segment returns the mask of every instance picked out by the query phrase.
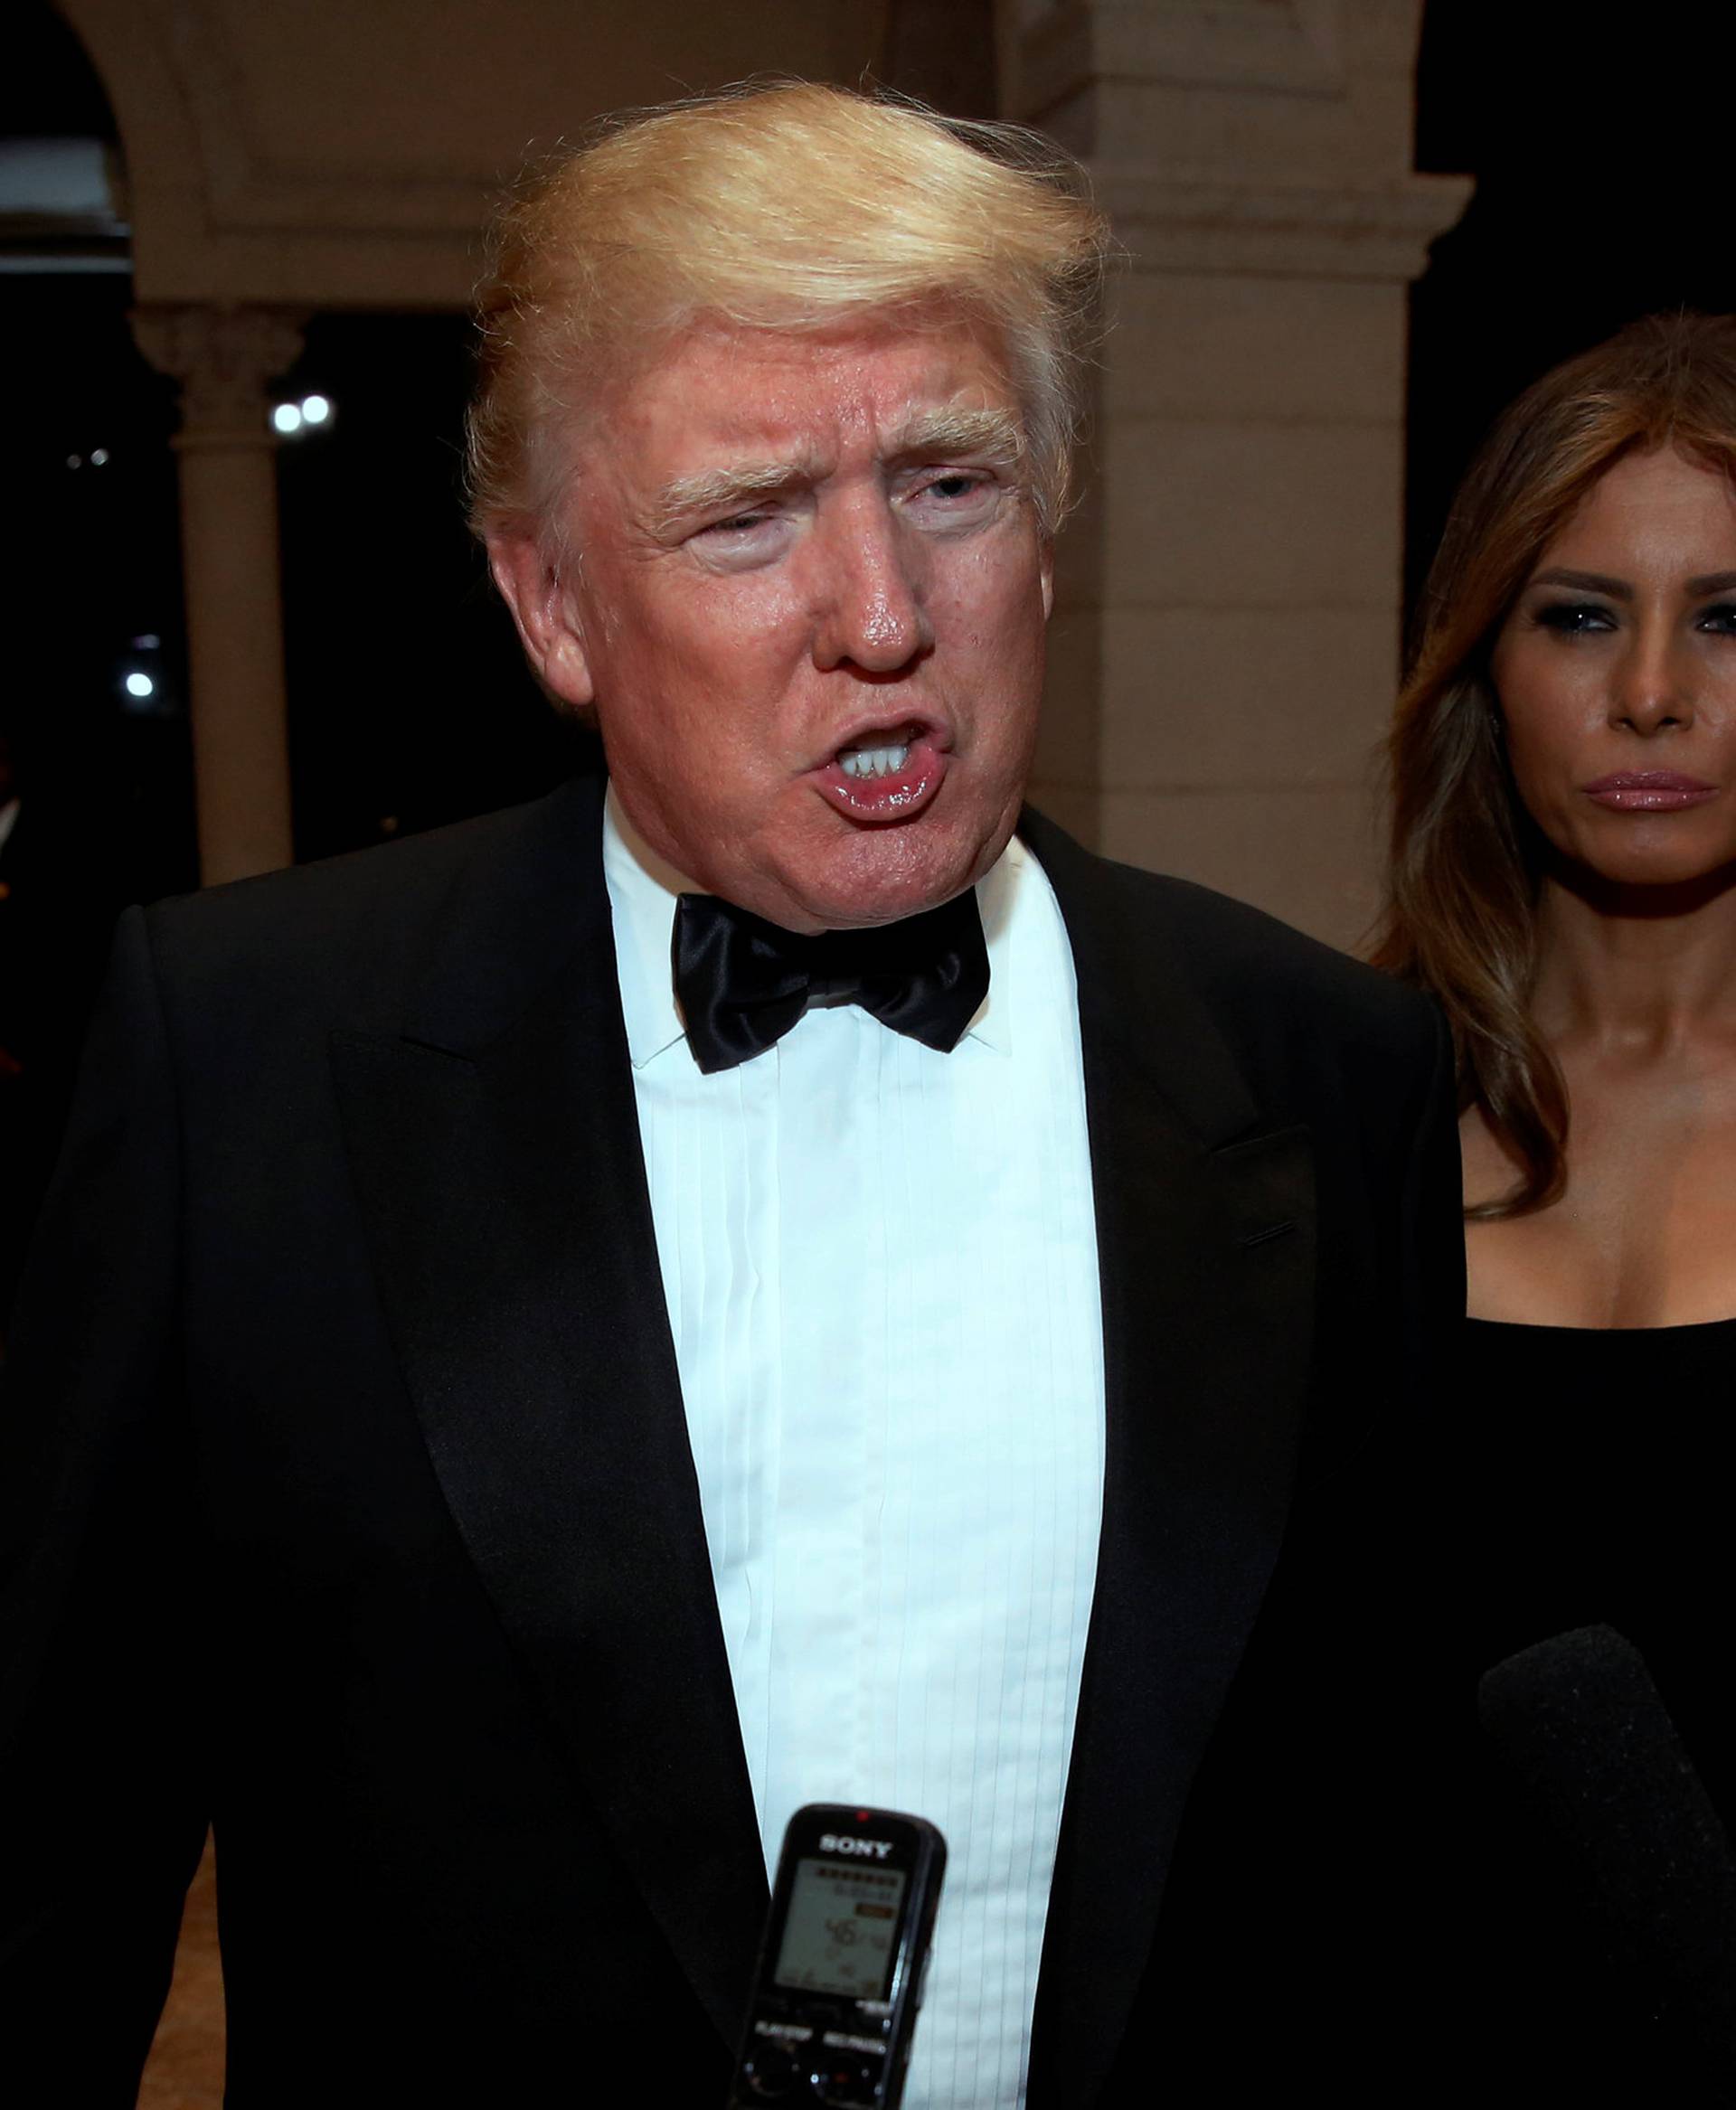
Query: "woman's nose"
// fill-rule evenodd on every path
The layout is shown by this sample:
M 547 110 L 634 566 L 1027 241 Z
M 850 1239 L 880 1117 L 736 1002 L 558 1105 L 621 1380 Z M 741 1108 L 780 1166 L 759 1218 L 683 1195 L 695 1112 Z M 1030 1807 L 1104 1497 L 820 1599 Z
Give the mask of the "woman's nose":
M 1692 656 L 1665 626 L 1641 626 L 1619 669 L 1610 711 L 1610 722 L 1646 734 L 1694 721 Z

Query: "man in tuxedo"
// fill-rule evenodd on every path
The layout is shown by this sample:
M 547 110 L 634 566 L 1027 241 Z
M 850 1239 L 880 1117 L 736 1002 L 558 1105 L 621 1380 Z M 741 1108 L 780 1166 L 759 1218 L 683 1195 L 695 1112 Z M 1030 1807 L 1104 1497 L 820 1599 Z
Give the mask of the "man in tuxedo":
M 1071 170 L 1028 140 L 800 85 L 684 105 L 614 128 L 543 174 L 506 215 L 482 301 L 484 354 L 471 440 L 476 521 L 537 675 L 561 704 L 595 714 L 609 770 L 514 813 L 127 918 L 26 1293 L 7 1403 L 7 2036 L 69 2104 L 129 2102 L 207 1819 L 216 1838 L 234 2105 L 721 2101 L 783 1823 L 810 1799 L 907 1807 L 947 1833 L 952 1858 L 908 2100 L 929 2110 L 1238 2101 L 1300 2078 L 1384 2104 L 1417 2024 L 1425 1718 L 1398 1632 L 1424 1530 L 1422 1375 L 1456 1302 L 1457 1182 L 1448 1048 L 1423 1003 L 1246 909 L 1092 857 L 1023 806 L 1100 225 Z

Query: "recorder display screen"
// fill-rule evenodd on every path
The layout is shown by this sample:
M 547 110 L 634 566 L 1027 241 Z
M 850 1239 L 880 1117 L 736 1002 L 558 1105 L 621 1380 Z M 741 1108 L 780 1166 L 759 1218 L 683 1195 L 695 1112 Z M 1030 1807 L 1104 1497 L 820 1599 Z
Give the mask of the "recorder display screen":
M 906 1878 L 902 1871 L 804 1856 L 797 1864 L 773 1978 L 779 1986 L 879 2001 L 886 1998 Z

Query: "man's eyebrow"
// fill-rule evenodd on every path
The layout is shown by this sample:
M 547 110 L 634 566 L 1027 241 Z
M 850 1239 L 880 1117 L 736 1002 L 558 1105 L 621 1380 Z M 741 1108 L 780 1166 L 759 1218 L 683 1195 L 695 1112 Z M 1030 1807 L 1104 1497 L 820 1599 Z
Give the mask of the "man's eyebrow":
M 1005 409 L 963 410 L 943 409 L 920 413 L 892 434 L 887 454 L 893 460 L 956 456 L 976 457 L 1011 465 L 1022 460 L 1026 447 L 1022 422 L 1013 411 Z
M 1537 573 L 1530 583 L 1533 585 L 1551 585 L 1600 593 L 1617 599 L 1630 601 L 1636 597 L 1631 583 L 1609 576 L 1563 569 L 1554 569 Z
M 793 489 L 821 476 L 821 466 L 802 457 L 781 461 L 732 464 L 670 480 L 653 498 L 648 513 L 654 534 L 664 537 L 693 516 L 750 505 L 755 501 Z M 919 414 L 888 436 L 887 459 L 902 462 L 958 456 L 1013 464 L 1022 460 L 1026 447 L 1021 422 L 1014 413 L 1004 409 L 937 410 Z
M 741 505 L 794 488 L 816 475 L 813 466 L 800 459 L 774 462 L 734 464 L 673 479 L 657 493 L 649 509 L 654 532 L 666 532 L 694 514 Z

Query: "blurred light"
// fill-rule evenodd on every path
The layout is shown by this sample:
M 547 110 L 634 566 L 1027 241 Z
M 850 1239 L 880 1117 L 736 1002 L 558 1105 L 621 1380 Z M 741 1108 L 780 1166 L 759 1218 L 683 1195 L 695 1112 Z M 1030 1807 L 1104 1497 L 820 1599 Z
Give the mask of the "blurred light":
M 66 466 L 71 470 L 77 470 L 82 466 L 82 457 L 76 454 L 66 457 Z
M 305 423 L 310 425 L 322 425 L 330 419 L 332 408 L 329 399 L 316 393 L 304 398 L 299 406 L 300 415 Z
M 132 648 L 140 651 L 155 651 L 160 649 L 161 644 L 160 635 L 153 634 L 145 634 L 135 637 L 131 641 Z
M 299 406 L 292 403 L 281 403 L 274 407 L 271 415 L 272 425 L 278 433 L 288 435 L 297 433 L 303 425 L 303 412 Z
M 99 447 L 92 450 L 90 458 L 91 465 L 99 466 L 106 465 L 109 458 L 108 450 L 105 447 Z
M 129 695 L 141 699 L 148 697 L 155 693 L 156 683 L 150 675 L 136 671 L 127 674 L 125 679 L 125 688 Z

